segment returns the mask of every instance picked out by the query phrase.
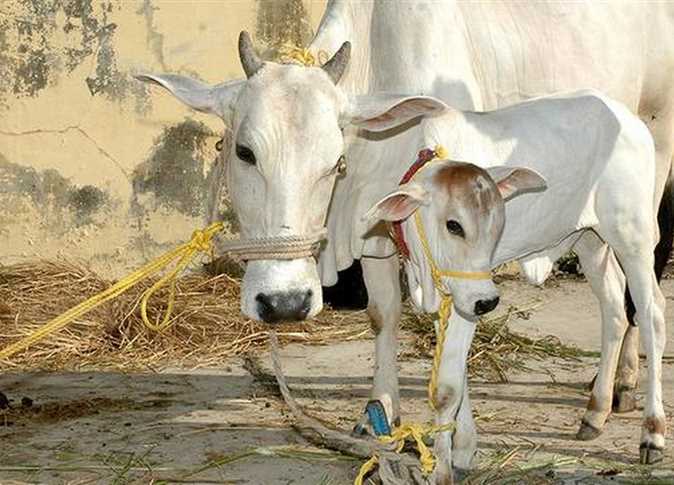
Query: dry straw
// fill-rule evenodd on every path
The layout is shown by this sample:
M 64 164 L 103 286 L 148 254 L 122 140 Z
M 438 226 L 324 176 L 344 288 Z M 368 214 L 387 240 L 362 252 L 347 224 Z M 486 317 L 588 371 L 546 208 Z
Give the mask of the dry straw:
M 112 302 L 107 303 L 78 319 L 69 326 L 3 363 L 4 368 L 13 366 L 25 369 L 75 369 L 82 368 L 157 369 L 167 365 L 202 367 L 222 365 L 223 359 L 267 348 L 267 325 L 243 318 L 240 313 L 240 281 L 226 274 L 214 275 L 198 272 L 178 278 L 172 325 L 162 333 L 152 332 L 142 324 L 138 302 L 144 292 L 157 278 L 147 279 Z M 55 316 L 113 284 L 84 265 L 65 261 L 38 261 L 0 267 L 0 349 L 27 335 Z M 571 357 L 578 354 L 551 338 L 535 340 L 510 332 L 507 321 L 520 309 L 510 311 L 500 317 L 485 320 L 479 325 L 471 356 L 471 370 L 504 380 L 509 369 L 521 367 L 523 357 L 541 357 L 548 356 Z M 277 331 L 281 343 L 297 342 L 322 345 L 340 341 L 370 338 L 369 319 L 365 311 L 336 311 L 328 310 L 312 321 L 278 326 Z M 429 352 L 434 343 L 432 318 L 406 312 L 403 318 L 403 328 L 413 331 L 416 351 L 422 354 Z M 169 289 L 163 287 L 148 301 L 148 316 L 154 320 L 164 313 Z
M 262 324 L 242 318 L 239 309 L 239 281 L 224 274 L 213 276 L 202 272 L 181 277 L 177 282 L 172 325 L 160 334 L 145 328 L 140 317 L 139 301 L 143 292 L 155 282 L 156 278 L 147 279 L 112 302 L 107 303 L 78 319 L 65 329 L 34 345 L 26 351 L 13 357 L 3 364 L 27 368 L 70 369 L 83 367 L 137 369 L 180 363 L 189 366 L 209 366 L 221 364 L 223 359 L 266 346 L 267 328 Z M 45 322 L 83 300 L 109 287 L 113 282 L 105 280 L 86 266 L 64 261 L 41 261 L 0 267 L 0 348 L 33 332 Z M 363 312 L 350 316 L 348 328 L 339 322 L 345 317 L 328 312 L 312 322 L 277 327 L 281 342 L 326 343 L 332 340 L 346 340 L 365 336 L 368 332 L 367 318 Z M 169 289 L 161 288 L 148 303 L 148 315 L 152 320 L 164 313 Z

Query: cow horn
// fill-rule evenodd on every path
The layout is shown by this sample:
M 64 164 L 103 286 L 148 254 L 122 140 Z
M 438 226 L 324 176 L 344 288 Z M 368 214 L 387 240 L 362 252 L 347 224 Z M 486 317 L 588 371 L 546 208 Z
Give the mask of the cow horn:
M 242 66 L 247 78 L 251 78 L 262 66 L 263 63 L 255 52 L 250 36 L 247 31 L 242 31 L 239 36 L 238 46 L 240 59 Z
M 325 71 L 328 74 L 335 84 L 337 84 L 342 76 L 350 59 L 351 43 L 346 40 L 339 49 L 322 67 Z

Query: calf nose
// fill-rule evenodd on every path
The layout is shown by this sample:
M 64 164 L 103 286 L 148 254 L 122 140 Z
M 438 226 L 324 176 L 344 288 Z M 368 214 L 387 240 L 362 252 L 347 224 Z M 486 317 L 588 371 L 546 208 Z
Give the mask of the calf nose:
M 477 315 L 482 315 L 487 313 L 493 310 L 498 305 L 499 301 L 499 296 L 491 299 L 485 300 L 478 300 L 475 304 L 475 308 L 474 313 Z
M 312 289 L 305 292 L 297 291 L 268 293 L 270 294 L 260 293 L 255 297 L 258 313 L 262 320 L 268 323 L 272 323 L 280 321 L 292 321 L 305 320 L 311 308 Z

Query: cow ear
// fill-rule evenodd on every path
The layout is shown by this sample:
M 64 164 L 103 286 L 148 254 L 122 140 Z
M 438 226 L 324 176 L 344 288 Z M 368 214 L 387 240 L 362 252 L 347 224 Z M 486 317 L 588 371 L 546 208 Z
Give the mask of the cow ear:
M 504 200 L 509 200 L 524 193 L 542 191 L 546 189 L 547 185 L 545 179 L 537 172 L 531 169 L 523 167 L 495 166 L 486 169 L 496 184 L 499 191 Z
M 163 87 L 185 104 L 195 110 L 216 115 L 224 119 L 229 118 L 231 108 L 245 81 L 241 80 L 230 81 L 213 86 L 207 85 L 201 82 L 184 76 L 169 74 L 138 74 L 133 76 L 138 80 Z
M 421 185 L 415 182 L 410 182 L 401 186 L 396 190 L 390 193 L 378 202 L 363 216 L 363 220 L 368 221 L 374 220 L 397 221 L 403 220 L 407 218 L 422 205 L 427 205 L 429 202 L 430 195 Z
M 355 96 L 350 99 L 349 106 L 343 120 L 367 130 L 377 132 L 396 127 L 416 117 L 437 114 L 448 108 L 443 102 L 435 98 L 426 96 L 405 96 L 377 94 L 379 95 L 369 95 Z

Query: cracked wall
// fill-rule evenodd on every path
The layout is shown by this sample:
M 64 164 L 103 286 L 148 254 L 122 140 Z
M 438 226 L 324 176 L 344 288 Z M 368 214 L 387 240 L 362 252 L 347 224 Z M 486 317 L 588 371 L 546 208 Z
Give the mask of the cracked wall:
M 234 228 L 235 221 L 222 187 L 223 165 L 214 146 L 226 130 L 220 121 L 190 111 L 161 90 L 135 82 L 130 73 L 142 71 L 182 73 L 213 83 L 242 76 L 235 45 L 240 29 L 252 32 L 262 53 L 271 54 L 286 37 L 295 42 L 308 42 L 324 10 L 325 0 L 230 0 L 223 2 L 136 0 L 3 0 L 0 4 L 0 244 L 2 265 L 28 259 L 60 256 L 86 262 L 110 276 L 117 276 L 188 238 L 194 229 L 203 226 L 208 214 L 216 214 Z

